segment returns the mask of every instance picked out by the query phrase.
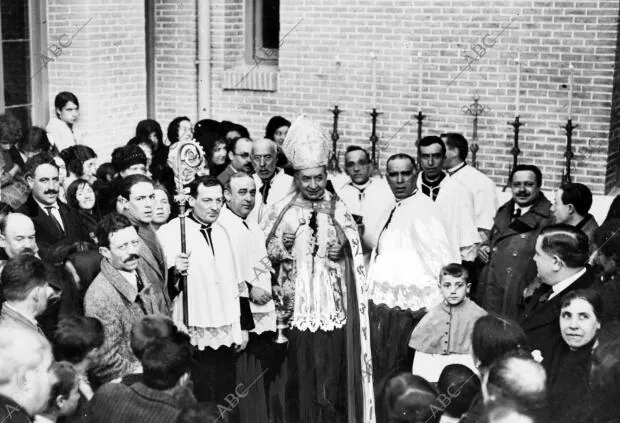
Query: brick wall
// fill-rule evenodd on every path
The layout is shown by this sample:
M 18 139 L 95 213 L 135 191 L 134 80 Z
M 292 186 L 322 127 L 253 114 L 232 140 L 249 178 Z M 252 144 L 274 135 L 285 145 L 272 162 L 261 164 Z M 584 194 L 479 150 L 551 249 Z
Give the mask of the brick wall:
M 144 26 L 144 5 L 142 1 L 102 0 L 48 0 L 47 15 L 48 44 L 68 44 L 67 37 L 58 38 L 65 34 L 73 38 L 69 46 L 62 49 L 62 53 L 54 62 L 48 63 L 49 95 L 52 112 L 55 95 L 61 91 L 70 91 L 78 96 L 81 115 L 78 123 L 85 136 L 85 143 L 95 148 L 102 161 L 109 160 L 109 155 L 113 148 L 124 143 L 133 135 L 137 121 L 146 118 L 146 88 Z
M 197 53 L 197 12 L 196 0 L 156 0 L 155 7 L 156 12 L 155 45 L 156 118 L 160 123 L 165 134 L 168 123 L 177 116 L 187 116 L 195 123 L 197 116 L 197 69 L 196 65 Z
M 414 5 L 413 0 L 356 1 L 354 8 L 348 0 L 300 0 L 281 3 L 281 37 L 295 27 L 281 42 L 276 92 L 222 89 L 223 74 L 243 63 L 245 0 L 211 0 L 212 117 L 245 123 L 254 137 L 262 136 L 269 117 L 279 114 L 291 119 L 300 112 L 310 115 L 330 131 L 332 116 L 329 110 L 337 103 L 343 111 L 340 117 L 341 149 L 352 143 L 368 145 L 372 101 L 371 54 L 376 55 L 378 121 L 381 163 L 393 152 L 413 153 L 417 132 L 413 116 L 421 105 L 427 117 L 423 134 L 436 134 L 450 130 L 462 131 L 471 138 L 471 117 L 461 111 L 477 92 L 486 110 L 479 120 L 479 165 L 499 184 L 505 183 L 513 132 L 506 122 L 514 117 L 516 67 L 513 59 L 521 52 L 521 116 L 526 125 L 521 128 L 522 162 L 536 162 L 544 169 L 546 189 L 558 184 L 563 167 L 564 133 L 561 127 L 567 116 L 568 63 L 575 65 L 574 122 L 580 125 L 574 134 L 575 180 L 588 183 L 597 194 L 609 190 L 617 183 L 619 162 L 618 97 L 612 97 L 618 40 L 618 1 L 609 1 L 433 0 Z M 81 124 L 89 143 L 105 155 L 130 137 L 137 121 L 146 116 L 144 54 L 144 3 L 113 0 L 48 0 L 48 39 L 51 45 L 64 33 L 72 34 L 93 17 L 48 69 L 51 102 L 59 90 L 72 90 L 81 99 Z M 196 0 L 156 0 L 155 52 L 156 56 L 156 117 L 165 129 L 174 116 L 185 115 L 197 120 L 197 25 Z M 486 41 L 486 52 L 466 70 L 466 57 Z M 418 81 L 420 64 L 422 68 L 422 86 Z
M 574 64 L 574 120 L 579 126 L 574 135 L 575 162 L 573 172 L 576 180 L 587 183 L 599 194 L 615 185 L 618 143 L 618 131 L 610 126 L 616 48 L 618 5 L 617 1 L 508 1 L 436 0 L 415 4 L 410 0 L 375 1 L 358 0 L 353 8 L 348 0 L 303 0 L 281 3 L 281 36 L 294 26 L 300 24 L 281 43 L 277 92 L 222 90 L 222 73 L 241 61 L 243 1 L 212 0 L 213 118 L 237 121 L 246 125 L 255 137 L 263 135 L 266 122 L 272 115 L 282 115 L 290 119 L 302 111 L 321 122 L 327 131 L 331 128 L 331 108 L 337 103 L 344 112 L 340 118 L 341 142 L 367 145 L 370 132 L 369 113 L 372 101 L 371 54 L 376 54 L 377 102 L 381 114 L 377 128 L 381 143 L 381 162 L 394 152 L 413 152 L 417 136 L 416 121 L 411 118 L 418 110 L 418 68 L 422 65 L 422 107 L 426 116 L 424 134 L 437 134 L 449 130 L 461 131 L 471 138 L 472 117 L 463 113 L 462 107 L 471 103 L 476 91 L 487 111 L 479 118 L 479 165 L 499 184 L 506 183 L 513 129 L 506 122 L 514 118 L 516 66 L 513 59 L 521 52 L 521 116 L 525 126 L 521 128 L 522 162 L 537 162 L 543 169 L 547 189 L 558 183 L 563 169 L 565 136 L 561 128 L 567 116 L 568 63 Z M 195 116 L 195 51 L 190 51 L 196 36 L 190 17 L 195 15 L 194 2 L 159 1 L 162 9 L 166 6 L 165 37 L 182 34 L 169 65 L 160 67 L 163 57 L 158 57 L 158 84 L 167 84 L 165 88 L 158 86 L 158 105 L 171 108 L 173 99 L 177 108 Z M 472 47 L 500 34 L 495 44 L 451 84 L 452 79 L 467 65 L 466 54 L 472 55 Z M 173 110 L 157 110 L 164 126 L 176 114 Z M 612 165 L 606 166 L 608 157 L 615 158 Z

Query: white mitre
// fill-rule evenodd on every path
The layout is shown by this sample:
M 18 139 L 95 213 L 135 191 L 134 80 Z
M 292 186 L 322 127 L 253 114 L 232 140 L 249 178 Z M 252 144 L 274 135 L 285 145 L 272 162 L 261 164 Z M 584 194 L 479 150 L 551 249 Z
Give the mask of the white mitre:
M 314 168 L 327 165 L 330 154 L 330 140 L 327 134 L 323 132 L 317 124 L 304 115 L 300 115 L 292 124 L 282 145 L 282 149 L 286 157 L 292 164 L 295 170 Z

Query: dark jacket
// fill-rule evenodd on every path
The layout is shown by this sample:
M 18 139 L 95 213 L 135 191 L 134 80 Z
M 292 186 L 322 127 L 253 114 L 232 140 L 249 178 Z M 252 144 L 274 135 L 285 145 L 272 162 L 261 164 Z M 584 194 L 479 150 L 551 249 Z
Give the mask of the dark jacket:
M 64 233 L 60 232 L 57 228 L 51 217 L 38 205 L 30 193 L 26 202 L 17 212 L 22 213 L 30 217 L 34 223 L 36 234 L 36 239 L 39 250 L 39 254 L 43 261 L 54 263 L 64 262 L 71 250 L 75 248 L 75 243 L 82 242 L 87 242 L 90 240 L 88 234 L 85 229 L 80 223 L 79 217 L 62 202 L 58 200 L 58 207 L 64 229 Z
M 523 292 L 527 285 L 534 280 L 537 274 L 537 269 L 533 258 L 535 251 L 536 238 L 542 229 L 550 223 L 552 215 L 550 210 L 551 204 L 541 192 L 538 200 L 533 204 L 528 212 L 511 222 L 514 206 L 514 200 L 510 200 L 501 207 L 496 214 L 493 227 L 491 231 L 489 244 L 491 249 L 489 262 L 485 265 L 479 281 L 480 285 L 478 289 L 478 301 L 487 311 L 499 313 L 513 319 L 517 319 Z
M 0 422 L 9 423 L 31 423 L 33 420 L 23 408 L 10 398 L 0 395 Z
M 521 321 L 521 325 L 527 335 L 529 343 L 532 349 L 541 351 L 543 358 L 543 365 L 547 371 L 551 368 L 554 356 L 558 354 L 559 349 L 564 342 L 561 336 L 559 324 L 559 320 L 562 296 L 570 292 L 579 289 L 586 289 L 594 286 L 596 277 L 591 268 L 587 267 L 586 272 L 578 279 L 559 294 L 548 300 L 543 300 L 544 296 L 549 292 L 549 285 L 542 285 L 537 289 L 525 305 L 525 311 Z
M 223 186 L 227 186 L 226 185 L 230 180 L 233 174 L 237 173 L 237 172 L 232 166 L 232 164 L 229 164 L 217 177 L 217 178 Z
M 566 423 L 579 423 L 587 420 L 591 398 L 591 392 L 589 386 L 589 374 L 594 341 L 572 352 L 566 343 L 562 343 L 557 352 L 547 378 L 549 405 L 549 422 Z
M 594 232 L 599 226 L 594 217 L 589 213 L 575 228 L 582 230 L 588 238 L 590 246 L 590 253 L 594 253 Z
M 103 386 L 99 389 L 85 408 L 85 414 L 80 422 L 125 423 L 139 423 L 143 422 L 154 423 L 168 423 L 175 422 L 181 411 L 182 405 L 180 401 L 164 392 L 150 388 L 142 383 L 137 383 L 131 386 L 127 386 L 121 383 L 111 383 Z

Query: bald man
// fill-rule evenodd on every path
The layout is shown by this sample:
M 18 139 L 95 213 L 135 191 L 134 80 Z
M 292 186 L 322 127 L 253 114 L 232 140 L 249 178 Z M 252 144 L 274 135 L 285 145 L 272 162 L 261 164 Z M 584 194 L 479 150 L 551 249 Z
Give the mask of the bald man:
M 255 205 L 249 217 L 259 223 L 265 234 L 270 233 L 271 227 L 266 228 L 262 226 L 265 221 L 266 211 L 271 207 L 280 203 L 287 204 L 281 200 L 290 196 L 295 190 L 293 178 L 285 173 L 283 169 L 276 167 L 277 157 L 277 146 L 275 142 L 269 139 L 264 138 L 254 141 L 252 148 L 252 152 L 251 157 L 255 172 L 253 178 L 256 185 L 256 190 Z
M 0 220 L 0 246 L 3 250 L 0 253 L 0 259 L 5 261 L 20 254 L 26 254 L 37 255 L 38 249 L 35 237 L 35 229 L 34 224 L 29 217 L 21 213 L 10 213 Z
M 56 378 L 50 370 L 53 358 L 50 344 L 43 336 L 34 331 L 7 324 L 0 324 L 0 377 L 0 422 L 21 423 L 30 423 L 35 415 L 44 409 L 49 398 L 52 384 L 56 383 Z

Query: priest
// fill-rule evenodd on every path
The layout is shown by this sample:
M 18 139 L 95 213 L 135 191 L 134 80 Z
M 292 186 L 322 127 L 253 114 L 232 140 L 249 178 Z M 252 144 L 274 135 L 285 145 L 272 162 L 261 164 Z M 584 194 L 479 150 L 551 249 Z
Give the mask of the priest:
M 459 252 L 450 245 L 448 235 L 436 204 L 416 187 L 416 164 L 414 158 L 405 154 L 395 154 L 387 160 L 387 181 L 397 201 L 386 212 L 382 220 L 382 227 L 371 257 L 368 279 L 371 291 L 370 298 L 370 308 L 373 361 L 375 365 L 375 382 L 379 382 L 388 372 L 398 368 L 410 370 L 413 362 L 413 356 L 408 346 L 411 334 L 416 324 L 423 316 L 426 309 L 439 303 L 442 299 L 438 285 L 438 279 L 442 266 L 460 261 Z
M 267 254 L 277 270 L 277 286 L 274 290 L 280 312 L 289 314 L 289 344 L 287 360 L 288 381 L 285 398 L 287 421 L 310 423 L 355 421 L 367 423 L 375 421 L 375 415 L 365 278 L 361 246 L 356 224 L 343 202 L 326 190 L 327 180 L 326 166 L 329 158 L 329 139 L 314 122 L 303 116 L 297 119 L 290 128 L 282 147 L 295 170 L 294 178 L 296 190 L 279 213 L 267 213 L 274 220 L 262 223 L 272 227 L 267 238 Z

